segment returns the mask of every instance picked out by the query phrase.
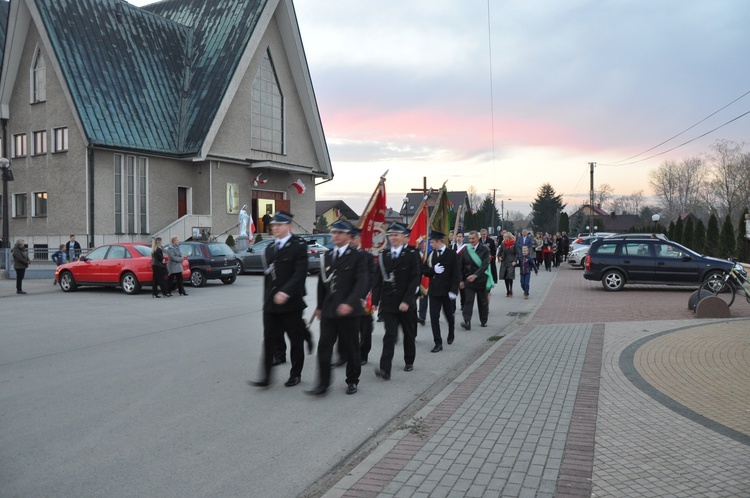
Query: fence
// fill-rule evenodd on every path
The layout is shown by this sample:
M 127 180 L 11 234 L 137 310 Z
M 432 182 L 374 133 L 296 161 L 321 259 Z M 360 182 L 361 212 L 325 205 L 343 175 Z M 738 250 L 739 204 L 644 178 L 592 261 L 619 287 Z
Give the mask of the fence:
M 27 248 L 30 264 L 26 271 L 25 278 L 30 279 L 36 279 L 53 278 L 57 265 L 51 258 L 53 251 L 48 248 Z M 12 279 L 16 279 L 16 273 L 13 267 L 11 252 L 10 248 L 6 249 L 0 249 L 0 268 L 6 269 L 7 278 Z M 86 253 L 85 249 L 82 254 Z

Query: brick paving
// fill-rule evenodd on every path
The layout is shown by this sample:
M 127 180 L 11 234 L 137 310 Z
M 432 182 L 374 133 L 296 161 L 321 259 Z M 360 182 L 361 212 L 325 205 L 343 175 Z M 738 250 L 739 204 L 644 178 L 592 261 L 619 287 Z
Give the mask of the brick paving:
M 605 292 L 599 283 L 584 281 L 581 271 L 566 267 L 532 278 L 532 297 L 543 299 L 525 325 L 491 348 L 409 422 L 385 440 L 351 472 L 326 493 L 326 497 L 517 496 L 750 496 L 750 443 L 730 437 L 675 410 L 633 382 L 622 368 L 623 352 L 640 340 L 631 360 L 643 383 L 666 400 L 672 397 L 709 419 L 743 432 L 748 421 L 748 321 L 722 322 L 699 320 L 687 308 L 690 289 L 628 287 L 620 293 Z M 750 307 L 743 301 L 732 306 L 732 317 L 750 317 Z

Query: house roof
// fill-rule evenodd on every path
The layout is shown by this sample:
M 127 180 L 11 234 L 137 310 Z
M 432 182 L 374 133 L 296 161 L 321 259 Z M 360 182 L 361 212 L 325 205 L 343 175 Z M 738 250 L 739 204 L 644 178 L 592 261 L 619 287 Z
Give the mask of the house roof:
M 316 218 L 332 209 L 338 209 L 341 215 L 346 217 L 349 222 L 360 217 L 342 200 L 321 200 L 316 202 Z
M 423 198 L 424 194 L 420 192 L 411 192 L 406 194 L 407 202 L 401 207 L 401 215 L 411 215 L 415 213 Z M 468 195 L 466 191 L 449 191 L 447 193 L 449 200 L 454 207 L 468 202 Z M 433 206 L 437 199 L 439 192 L 434 190 L 429 193 L 428 205 Z
M 199 151 L 207 131 L 216 115 L 219 105 L 267 0 L 168 0 L 140 8 L 121 0 L 34 0 L 86 134 L 93 145 L 145 150 L 177 155 L 194 155 Z

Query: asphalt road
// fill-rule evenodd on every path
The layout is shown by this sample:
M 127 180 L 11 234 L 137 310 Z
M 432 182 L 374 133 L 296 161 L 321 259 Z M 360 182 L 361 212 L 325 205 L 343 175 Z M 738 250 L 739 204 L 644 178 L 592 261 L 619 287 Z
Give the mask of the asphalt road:
M 403 350 L 397 345 L 392 381 L 377 380 L 372 370 L 380 354 L 383 330 L 377 323 L 369 365 L 364 367 L 357 395 L 346 396 L 343 368 L 337 369 L 328 395 L 315 399 L 302 393 L 316 384 L 316 356 L 307 356 L 301 385 L 285 388 L 289 364 L 275 368 L 276 382 L 270 389 L 249 388 L 247 381 L 258 377 L 262 337 L 261 276 L 241 276 L 233 286 L 211 281 L 206 288 L 186 288 L 191 296 L 152 299 L 149 292 L 130 297 L 115 289 L 83 289 L 66 295 L 47 281 L 25 281 L 26 297 L 9 292 L 0 294 L 0 496 L 88 497 L 93 496 L 243 496 L 288 497 L 310 492 L 322 480 L 341 470 L 341 463 L 365 444 L 376 444 L 378 435 L 430 399 L 428 393 L 449 382 L 489 345 L 488 339 L 516 321 L 507 311 L 531 309 L 536 301 L 495 297 L 491 303 L 490 328 L 479 328 L 476 314 L 471 332 L 457 328 L 457 341 L 439 354 L 430 354 L 433 343 L 429 327 L 419 327 L 415 371 L 403 373 Z M 308 277 L 308 309 L 304 316 L 310 316 L 317 277 Z M 549 278 L 541 274 L 532 284 L 541 297 Z M 15 282 L 4 280 L 0 287 L 11 289 Z

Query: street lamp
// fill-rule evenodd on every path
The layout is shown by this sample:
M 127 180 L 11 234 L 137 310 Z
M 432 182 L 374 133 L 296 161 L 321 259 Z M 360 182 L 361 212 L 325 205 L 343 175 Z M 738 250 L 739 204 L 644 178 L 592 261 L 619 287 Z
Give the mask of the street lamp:
M 652 220 L 654 224 L 654 232 L 655 234 L 658 230 L 658 224 L 660 220 L 660 214 L 656 214 L 652 215 Z
M 13 174 L 10 168 L 10 161 L 4 157 L 0 157 L 0 170 L 2 170 L 3 193 L 2 194 L 2 213 L 3 217 L 2 228 L 2 248 L 10 248 L 9 231 L 8 199 L 8 188 L 7 183 L 14 180 Z

